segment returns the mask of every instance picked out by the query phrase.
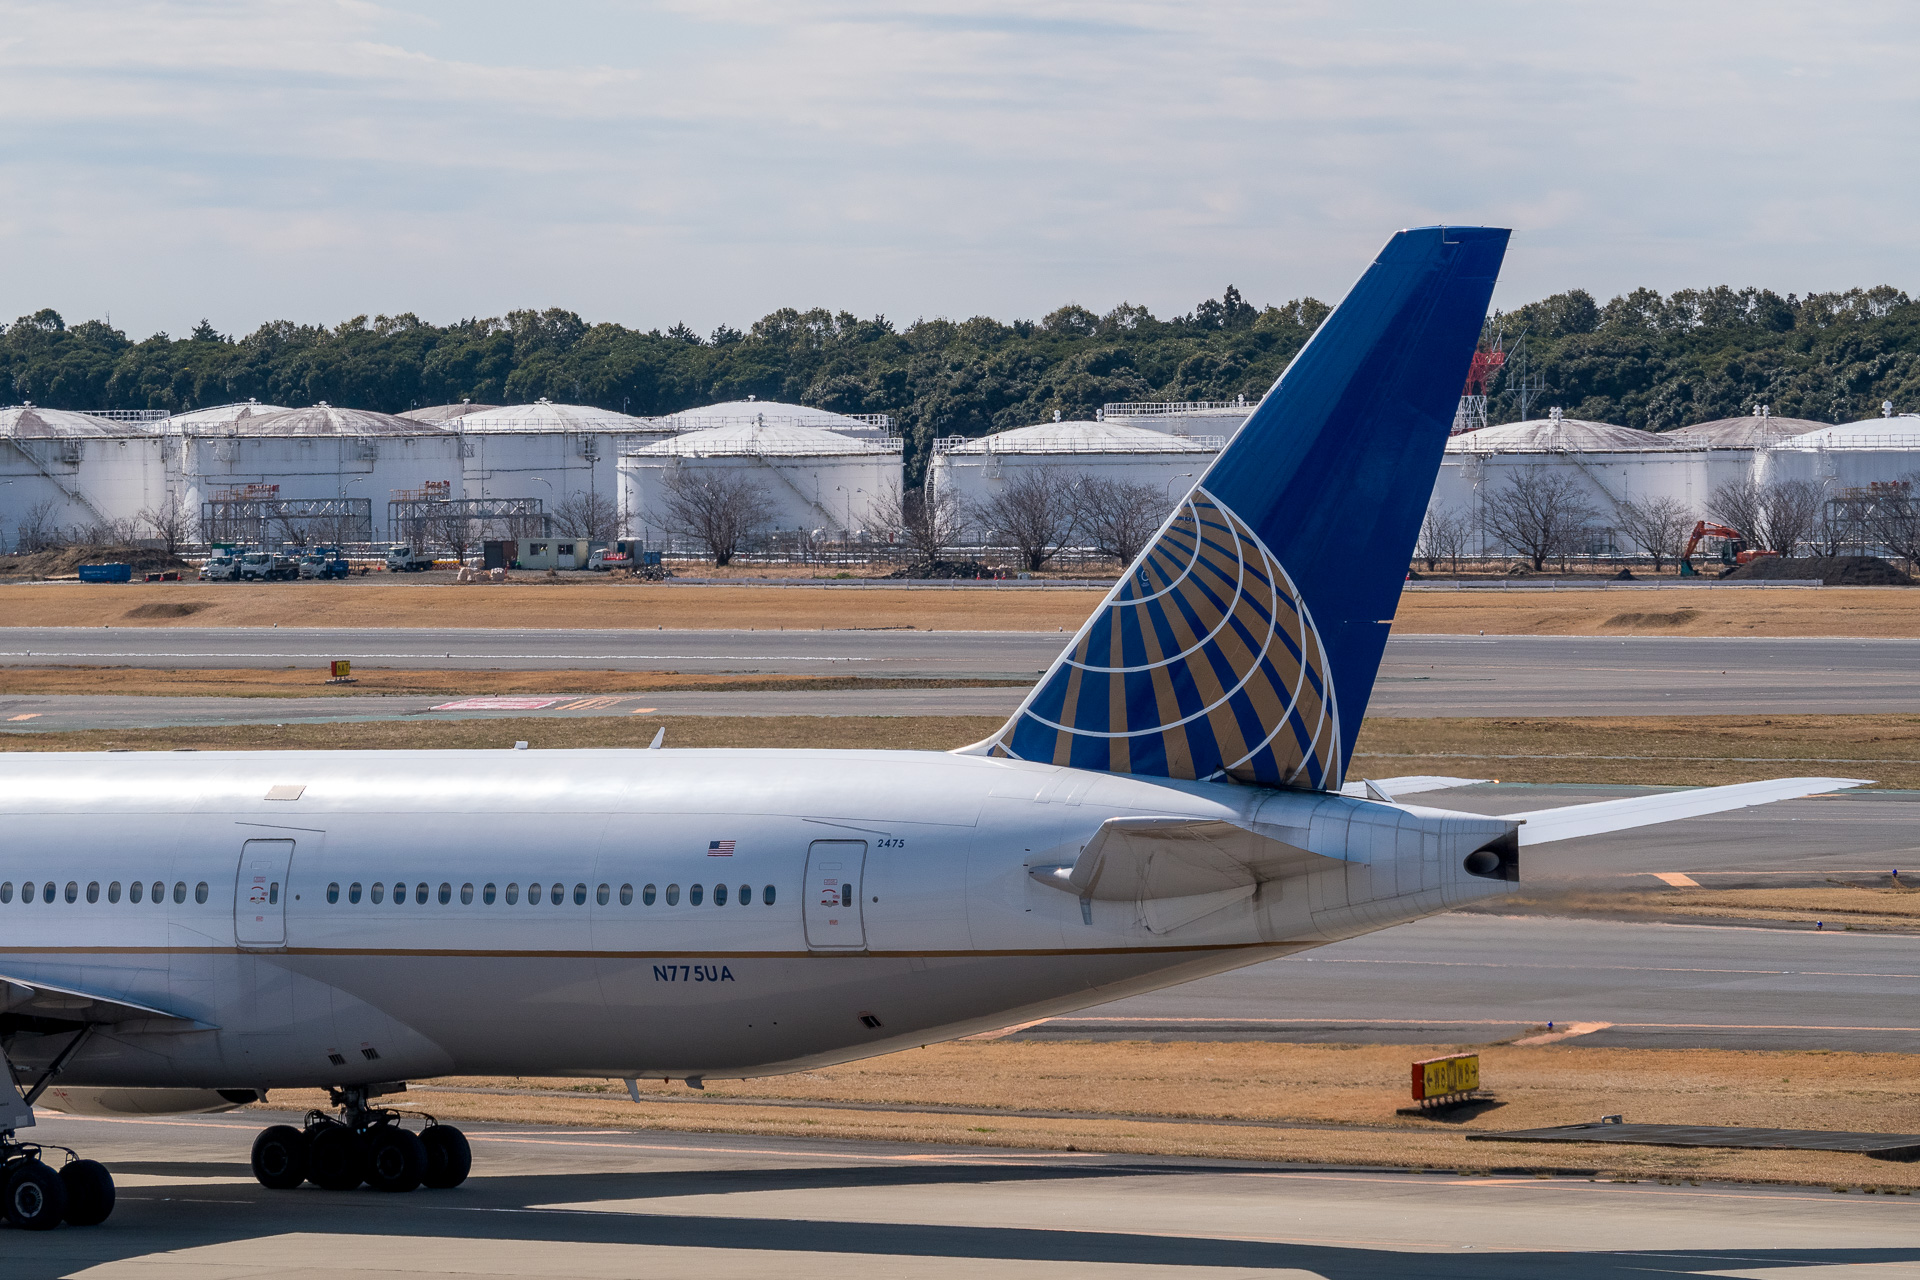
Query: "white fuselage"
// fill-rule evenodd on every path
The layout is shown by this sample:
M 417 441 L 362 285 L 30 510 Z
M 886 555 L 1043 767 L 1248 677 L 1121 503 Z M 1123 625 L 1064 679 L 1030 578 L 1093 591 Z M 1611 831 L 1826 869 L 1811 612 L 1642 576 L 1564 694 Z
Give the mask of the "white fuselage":
M 1468 875 L 1413 809 L 1334 796 L 1106 774 L 980 757 L 911 752 L 656 751 L 13 754 L 0 825 L 0 975 L 140 1005 L 195 1022 L 124 1020 L 93 1035 L 60 1076 L 70 1086 L 261 1088 L 367 1083 L 457 1073 L 742 1077 L 802 1069 L 1053 1015 L 1348 937 L 1508 890 L 1510 884 Z M 1261 823 L 1346 859 L 1340 866 L 1264 883 L 1246 896 L 1156 934 L 1138 903 L 1081 899 L 1028 873 L 1071 861 L 1108 818 L 1148 814 Z M 50 1027 L 14 1037 L 16 1064 L 43 1063 L 70 1038 Z

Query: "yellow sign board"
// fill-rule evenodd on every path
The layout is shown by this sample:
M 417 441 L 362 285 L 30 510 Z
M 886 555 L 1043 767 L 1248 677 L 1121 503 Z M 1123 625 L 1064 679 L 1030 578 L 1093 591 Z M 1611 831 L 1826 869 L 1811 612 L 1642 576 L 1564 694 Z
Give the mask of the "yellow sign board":
M 331 665 L 331 679 L 342 680 L 350 677 L 351 665 L 350 660 L 332 660 Z
M 1461 1054 L 1412 1063 L 1412 1095 L 1414 1100 L 1422 1101 L 1473 1092 L 1480 1087 L 1480 1061 L 1477 1054 Z

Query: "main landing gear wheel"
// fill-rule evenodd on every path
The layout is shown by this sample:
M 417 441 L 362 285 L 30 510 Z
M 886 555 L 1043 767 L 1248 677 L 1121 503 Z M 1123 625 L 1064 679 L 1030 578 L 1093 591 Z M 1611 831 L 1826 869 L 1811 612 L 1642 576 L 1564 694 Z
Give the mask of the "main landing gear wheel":
M 260 1132 L 253 1145 L 251 1155 L 252 1172 L 262 1185 L 271 1189 L 289 1190 L 298 1187 L 308 1177 L 309 1165 L 308 1136 L 301 1129 L 286 1125 L 277 1125 Z
M 116 1192 L 110 1173 L 104 1165 L 92 1160 L 75 1159 L 61 1168 L 59 1176 L 66 1193 L 65 1222 L 78 1227 L 98 1225 L 111 1216 L 116 1200 Z
M 368 1164 L 367 1142 L 360 1133 L 344 1125 L 328 1121 L 308 1132 L 308 1162 L 307 1179 L 325 1190 L 348 1191 L 359 1187 L 366 1179 Z
M 4 1190 L 4 1211 L 7 1222 L 17 1228 L 29 1230 L 50 1230 L 60 1223 L 67 1211 L 68 1199 L 66 1186 L 60 1175 L 36 1157 L 30 1156 L 15 1160 L 7 1166 Z
M 420 1186 L 429 1164 L 427 1148 L 420 1137 L 394 1124 L 376 1127 L 368 1136 L 368 1156 L 366 1182 L 374 1190 L 394 1193 L 411 1192 Z
M 463 1183 L 470 1173 L 472 1161 L 470 1145 L 462 1132 L 451 1125 L 433 1124 L 419 1135 L 427 1153 L 427 1169 L 422 1184 L 431 1189 L 450 1189 Z

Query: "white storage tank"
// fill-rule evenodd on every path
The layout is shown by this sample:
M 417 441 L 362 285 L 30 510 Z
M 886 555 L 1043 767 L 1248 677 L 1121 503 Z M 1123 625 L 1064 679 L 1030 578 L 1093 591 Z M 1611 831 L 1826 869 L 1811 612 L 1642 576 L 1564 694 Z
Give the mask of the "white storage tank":
M 458 485 L 461 475 L 460 437 L 441 426 L 372 411 L 335 408 L 323 402 L 313 407 L 239 415 L 224 423 L 197 424 L 178 417 L 169 421 L 169 431 L 180 449 L 176 463 L 179 490 L 194 511 L 219 494 L 255 486 L 277 486 L 272 495 L 279 499 L 369 498 L 376 538 L 384 535 L 387 502 L 399 491 L 424 489 L 428 484 Z
M 798 404 L 749 399 L 727 402 L 682 411 L 655 419 L 664 433 L 678 434 L 724 427 L 796 427 L 830 431 L 847 437 L 884 439 L 892 436 L 892 420 L 885 414 L 849 415 Z
M 1863 487 L 1874 483 L 1906 479 L 1920 473 L 1920 415 L 1888 413 L 1882 416 L 1838 425 L 1827 426 L 1778 441 L 1766 454 L 1759 467 L 1761 481 L 1808 479 L 1831 491 Z
M 1790 417 L 1779 417 L 1757 410 L 1750 415 L 1712 420 L 1664 433 L 1662 439 L 1703 445 L 1716 448 L 1766 448 L 1792 437 L 1823 429 L 1831 424 Z
M 29 533 L 86 532 L 137 520 L 141 511 L 162 505 L 168 496 L 161 438 L 148 423 L 24 405 L 0 409 L 0 545 L 17 547 L 25 524 Z
M 678 532 L 664 514 L 667 488 L 674 474 L 689 469 L 757 481 L 770 500 L 773 513 L 761 530 L 846 533 L 872 527 L 902 482 L 902 441 L 897 437 L 854 439 L 832 431 L 790 424 L 743 423 L 693 431 L 644 446 L 620 458 L 620 504 L 630 533 L 649 540 L 665 540 Z
M 463 401 L 457 404 L 447 404 L 423 407 L 403 411 L 398 416 L 414 421 L 430 423 L 451 423 L 472 414 L 499 408 L 500 406 Z
M 539 498 L 550 514 L 578 506 L 583 496 L 612 510 L 618 495 L 618 458 L 673 432 L 652 420 L 589 406 L 561 404 L 542 399 L 530 404 L 494 407 L 441 419 L 444 426 L 460 434 L 463 460 L 462 489 L 467 498 Z
M 1047 468 L 1074 477 L 1085 476 L 1141 484 L 1165 493 L 1167 510 L 1196 482 L 1226 443 L 1223 435 L 1176 435 L 1112 421 L 1053 421 L 972 438 L 950 437 L 935 441 L 927 482 L 934 491 L 957 499 L 966 511 L 976 511 L 1020 472 Z
M 1646 432 L 1614 424 L 1565 418 L 1555 411 L 1549 417 L 1487 427 L 1449 437 L 1429 508 L 1465 514 L 1472 523 L 1471 555 L 1512 554 L 1486 530 L 1486 505 L 1507 489 L 1511 478 L 1528 468 L 1547 468 L 1574 481 L 1594 515 L 1594 538 L 1583 552 L 1635 551 L 1618 531 L 1623 504 L 1670 496 L 1697 518 L 1705 515 L 1710 492 L 1718 484 L 1743 479 L 1753 472 L 1752 448 L 1714 447 L 1705 442 Z

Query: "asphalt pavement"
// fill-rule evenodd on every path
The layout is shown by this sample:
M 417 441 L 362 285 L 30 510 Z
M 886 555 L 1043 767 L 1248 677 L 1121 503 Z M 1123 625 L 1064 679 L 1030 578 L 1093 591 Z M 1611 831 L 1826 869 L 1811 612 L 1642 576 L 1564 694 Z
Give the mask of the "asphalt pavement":
M 259 1128 L 298 1117 L 256 1111 L 204 1117 L 100 1120 L 47 1116 L 35 1135 L 109 1164 L 121 1188 L 117 1209 L 106 1226 L 7 1234 L 4 1271 L 10 1280 L 199 1280 L 269 1275 L 306 1280 L 374 1274 L 394 1280 L 453 1274 L 494 1277 L 698 1277 L 702 1280 L 879 1280 L 908 1275 L 935 1280 L 1190 1280 L 1261 1275 L 1286 1280 L 1495 1280 L 1643 1278 L 1649 1275 L 1829 1278 L 1909 1276 L 1920 1263 L 1914 1198 L 1835 1194 L 1824 1188 L 1598 1182 L 1584 1177 L 1469 1177 L 1223 1161 L 470 1123 L 475 1173 L 460 1189 L 396 1194 L 264 1190 L 248 1174 L 247 1149 Z
M 1063 634 L 998 632 L 750 632 L 239 629 L 11 629 L 0 630 L 0 665 L 91 665 L 157 668 L 312 667 L 318 684 L 327 660 L 346 657 L 362 668 L 558 670 L 579 669 L 909 678 L 1035 679 L 1066 643 Z M 1920 641 L 1896 640 L 1405 636 L 1392 639 L 1368 709 L 1370 715 L 1391 717 L 1920 712 Z M 0 726 L 31 729 L 395 718 L 420 715 L 458 698 L 226 699 L 21 699 L 0 706 Z M 789 692 L 703 691 L 592 703 L 569 697 L 533 710 L 474 705 L 437 714 L 627 714 L 646 704 L 667 714 L 968 715 L 1009 713 L 1020 701 L 1019 688 Z

